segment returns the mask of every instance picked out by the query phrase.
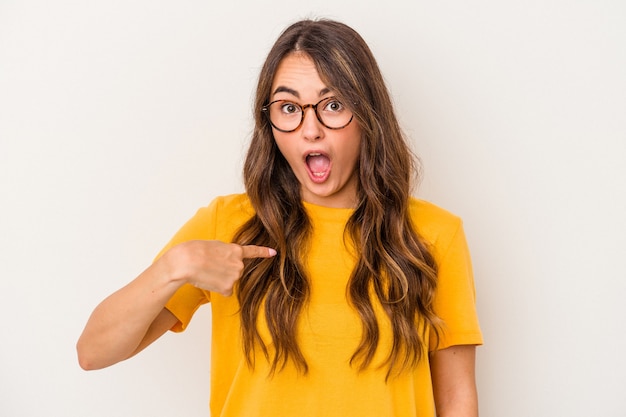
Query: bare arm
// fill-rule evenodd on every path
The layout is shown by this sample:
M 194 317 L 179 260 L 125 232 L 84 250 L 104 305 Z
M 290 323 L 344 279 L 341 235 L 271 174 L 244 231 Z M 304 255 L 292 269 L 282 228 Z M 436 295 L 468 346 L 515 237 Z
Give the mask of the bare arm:
M 475 345 L 458 345 L 434 352 L 431 357 L 431 369 L 437 417 L 478 417 L 478 402 L 475 378 Z
M 152 265 L 129 284 L 112 294 L 100 303 L 92 313 L 77 343 L 77 349 L 80 366 L 84 369 L 89 370 L 104 368 L 132 356 L 150 343 L 143 342 L 150 332 L 150 342 L 154 341 L 175 324 L 177 320 L 172 314 L 167 321 L 167 313 L 163 312 L 165 303 L 184 282 L 169 278 L 166 272 L 164 262 L 158 262 Z
M 129 284 L 112 294 L 99 304 L 91 315 L 77 343 L 77 349 L 80 367 L 87 370 L 104 368 L 133 356 L 157 339 L 177 322 L 177 318 L 163 306 L 183 284 L 188 283 L 207 290 L 230 296 L 235 282 L 239 279 L 243 268 L 243 259 L 254 257 L 272 257 L 276 252 L 268 248 L 253 246 L 242 246 L 215 241 L 191 241 L 180 244 L 171 249 Z

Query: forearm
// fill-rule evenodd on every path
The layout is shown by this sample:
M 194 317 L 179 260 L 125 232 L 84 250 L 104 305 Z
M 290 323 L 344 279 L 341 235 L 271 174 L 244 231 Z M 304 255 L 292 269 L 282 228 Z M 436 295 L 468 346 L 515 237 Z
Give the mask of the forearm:
M 148 268 L 134 280 L 102 301 L 92 313 L 77 343 L 77 349 L 80 365 L 85 369 L 97 369 L 109 366 L 132 356 L 142 343 L 155 319 L 162 311 L 165 304 L 182 284 L 180 280 L 174 279 L 169 272 L 165 262 L 157 262 Z
M 184 242 L 173 247 L 128 285 L 108 297 L 94 310 L 77 344 L 80 365 L 85 369 L 100 369 L 128 358 L 142 349 L 156 339 L 175 324 L 177 319 L 163 307 L 171 297 L 183 284 L 188 283 L 198 288 L 228 296 L 232 294 L 234 284 L 241 276 L 245 258 L 270 258 L 276 255 L 276 251 L 270 248 L 251 245 L 243 246 L 216 241 L 206 241 L 199 240 Z

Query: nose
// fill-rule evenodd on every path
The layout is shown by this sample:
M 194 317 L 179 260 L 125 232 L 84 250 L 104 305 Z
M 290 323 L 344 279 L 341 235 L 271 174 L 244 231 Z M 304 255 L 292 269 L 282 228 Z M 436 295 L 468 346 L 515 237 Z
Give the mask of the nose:
M 303 136 L 306 140 L 312 141 L 321 139 L 323 136 L 323 130 L 322 125 L 318 118 L 314 108 L 312 106 L 303 109 L 303 113 L 304 117 L 301 128 L 301 132 Z

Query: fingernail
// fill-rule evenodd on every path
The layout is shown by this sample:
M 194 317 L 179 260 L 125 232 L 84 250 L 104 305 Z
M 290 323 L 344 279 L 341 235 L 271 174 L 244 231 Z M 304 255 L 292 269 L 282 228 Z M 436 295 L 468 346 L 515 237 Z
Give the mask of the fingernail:
M 270 256 L 274 256 L 278 253 L 277 252 L 276 250 L 272 248 L 268 248 L 269 250 L 269 251 Z

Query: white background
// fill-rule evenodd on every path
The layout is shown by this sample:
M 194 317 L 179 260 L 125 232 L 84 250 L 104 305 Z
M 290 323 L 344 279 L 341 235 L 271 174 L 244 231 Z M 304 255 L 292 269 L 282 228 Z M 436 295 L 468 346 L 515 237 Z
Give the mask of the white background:
M 482 417 L 577 416 L 622 416 L 626 409 L 625 260 L 626 241 L 626 3 L 621 0 L 532 0 L 521 2 L 495 0 L 291 2 L 275 1 L 88 1 L 0 0 L 0 283 L 2 331 L 0 346 L 0 416 L 207 416 L 209 380 L 209 308 L 201 309 L 185 335 L 169 334 L 136 358 L 103 371 L 85 372 L 78 368 L 74 345 L 90 312 L 101 299 L 140 273 L 187 218 L 217 195 L 242 191 L 240 170 L 251 127 L 251 103 L 258 70 L 271 44 L 286 25 L 301 17 L 334 17 L 356 28 L 371 46 L 387 79 L 402 124 L 423 160 L 425 176 L 418 194 L 463 217 L 474 260 L 479 311 L 486 344 L 478 350 L 477 374 Z

